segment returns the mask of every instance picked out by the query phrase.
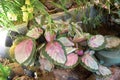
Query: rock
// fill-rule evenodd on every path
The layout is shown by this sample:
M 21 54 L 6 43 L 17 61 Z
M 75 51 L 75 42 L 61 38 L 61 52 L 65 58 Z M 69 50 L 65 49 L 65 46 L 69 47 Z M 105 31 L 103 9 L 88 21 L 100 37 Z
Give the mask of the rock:
M 116 66 L 113 66 L 110 68 L 112 72 L 112 75 L 104 77 L 99 77 L 96 75 L 97 76 L 93 75 L 91 76 L 86 80 L 120 80 L 120 68 Z
M 24 68 L 24 72 L 27 76 L 31 77 L 35 77 L 35 72 L 31 70 L 25 69 Z
M 88 79 L 87 77 L 87 80 L 96 80 L 96 76 L 95 75 L 91 75 Z
M 116 66 L 112 66 L 114 67 L 111 67 L 112 75 L 110 80 L 120 80 L 120 68 Z
M 106 48 L 115 48 L 119 46 L 120 44 L 120 38 L 116 37 L 106 36 Z
M 27 76 L 20 76 L 22 77 L 17 76 L 12 79 L 14 80 L 36 80 L 32 78 Z
M 67 72 L 67 70 L 57 69 L 53 71 L 54 75 L 55 75 L 55 79 L 58 80 L 79 80 L 78 75 L 75 74 L 68 70 Z
M 72 77 L 68 77 L 68 79 L 66 80 L 78 80 L 80 79 L 76 79 Z
M 11 47 L 15 38 L 20 34 L 14 31 L 9 31 L 7 34 L 5 42 L 5 46 L 7 47 Z

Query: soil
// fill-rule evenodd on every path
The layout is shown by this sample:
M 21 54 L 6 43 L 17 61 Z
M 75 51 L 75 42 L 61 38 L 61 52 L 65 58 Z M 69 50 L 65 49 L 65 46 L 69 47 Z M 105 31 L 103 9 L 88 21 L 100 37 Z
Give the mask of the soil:
M 87 80 L 88 77 L 91 76 L 92 73 L 87 70 L 80 65 L 79 64 L 76 68 L 72 69 L 66 69 L 68 70 L 64 69 L 55 69 L 51 72 L 43 71 L 39 69 L 41 68 L 37 67 L 27 67 L 28 70 L 31 70 L 35 72 L 36 74 L 34 77 L 28 74 L 27 75 L 25 71 L 24 70 L 24 69 L 20 64 L 16 63 L 12 63 L 7 59 L 0 58 L 0 63 L 2 63 L 2 64 L 10 67 L 12 71 L 13 72 L 9 75 L 13 75 L 10 77 L 14 77 L 13 78 L 9 80 L 18 80 L 16 79 L 23 80 Z

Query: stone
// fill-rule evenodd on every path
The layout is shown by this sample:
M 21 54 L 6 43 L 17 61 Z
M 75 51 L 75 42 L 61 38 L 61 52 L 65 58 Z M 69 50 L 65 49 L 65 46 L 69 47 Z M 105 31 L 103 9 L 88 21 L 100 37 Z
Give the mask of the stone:
M 111 66 L 113 67 L 110 67 L 111 72 L 112 70 L 112 75 L 104 77 L 99 77 L 96 75 L 92 75 L 86 80 L 120 80 L 120 67 L 115 66 Z
M 75 74 L 68 70 L 57 69 L 53 71 L 53 72 L 55 76 L 55 80 L 79 80 L 78 75 Z

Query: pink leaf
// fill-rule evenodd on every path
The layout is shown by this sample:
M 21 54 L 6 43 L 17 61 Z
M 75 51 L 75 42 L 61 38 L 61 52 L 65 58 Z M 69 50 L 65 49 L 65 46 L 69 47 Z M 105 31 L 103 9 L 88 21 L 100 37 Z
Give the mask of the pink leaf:
M 67 62 L 64 64 L 67 66 L 72 66 L 76 64 L 78 60 L 78 55 L 73 53 L 69 54 L 67 56 Z
M 98 65 L 94 58 L 89 54 L 86 54 L 81 58 L 82 62 L 83 63 L 88 67 L 91 69 L 98 70 Z
M 55 41 L 56 35 L 55 33 L 52 33 L 48 31 L 46 31 L 45 34 L 45 38 L 47 42 L 52 42 L 54 39 Z
M 41 70 L 44 70 L 51 71 L 52 67 L 53 69 L 53 64 L 50 63 L 47 59 L 43 58 L 39 58 L 39 59 L 41 66 L 40 65 Z
M 58 63 L 64 64 L 66 62 L 66 58 L 64 50 L 61 45 L 61 44 L 56 41 L 54 42 L 50 42 L 46 45 L 46 49 L 45 50 L 47 53 L 52 59 Z
M 24 40 L 17 45 L 15 49 L 15 59 L 20 63 L 22 63 L 27 60 L 30 56 L 32 51 L 33 45 L 33 41 L 30 39 L 26 39 L 28 40 Z

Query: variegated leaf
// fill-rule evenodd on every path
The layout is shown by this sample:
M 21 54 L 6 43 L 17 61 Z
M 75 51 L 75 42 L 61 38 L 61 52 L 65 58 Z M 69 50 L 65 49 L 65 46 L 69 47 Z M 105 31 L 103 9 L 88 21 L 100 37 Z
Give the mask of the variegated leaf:
M 110 75 L 111 73 L 110 69 L 109 69 L 106 67 L 102 65 L 99 65 L 99 68 L 97 72 L 96 73 L 96 74 L 104 76 Z
M 57 35 L 53 32 L 48 31 L 46 30 L 45 34 L 45 38 L 47 42 L 51 42 L 55 40 L 56 36 Z
M 85 54 L 81 59 L 82 63 L 89 68 L 93 70 L 98 70 L 98 64 L 94 58 L 89 54 Z
M 46 46 L 45 50 L 47 54 L 48 55 L 49 55 L 51 59 L 58 63 L 63 64 L 66 62 L 66 58 L 65 51 L 60 43 L 56 41 L 52 42 L 49 42 Z
M 39 61 L 41 65 L 40 67 L 42 71 L 43 70 L 51 71 L 53 67 L 54 67 L 52 63 L 50 63 L 47 59 L 43 58 L 39 58 Z
M 78 61 L 78 55 L 74 53 L 71 53 L 67 55 L 67 63 L 66 61 L 65 66 L 71 67 L 75 65 Z
M 70 41 L 67 37 L 61 37 L 58 39 L 63 45 L 68 47 L 69 46 L 74 46 L 74 43 Z
M 24 39 L 23 37 L 23 40 L 20 40 L 21 38 L 20 38 L 18 39 L 17 39 L 15 44 L 16 44 L 15 48 L 14 49 L 14 56 L 17 62 L 22 63 L 26 61 L 27 59 L 28 61 L 28 57 L 29 59 L 32 54 L 33 56 L 34 50 L 33 50 L 35 47 L 35 45 L 33 40 L 29 38 L 27 39 L 28 38 Z M 20 41 L 19 43 L 19 39 Z

